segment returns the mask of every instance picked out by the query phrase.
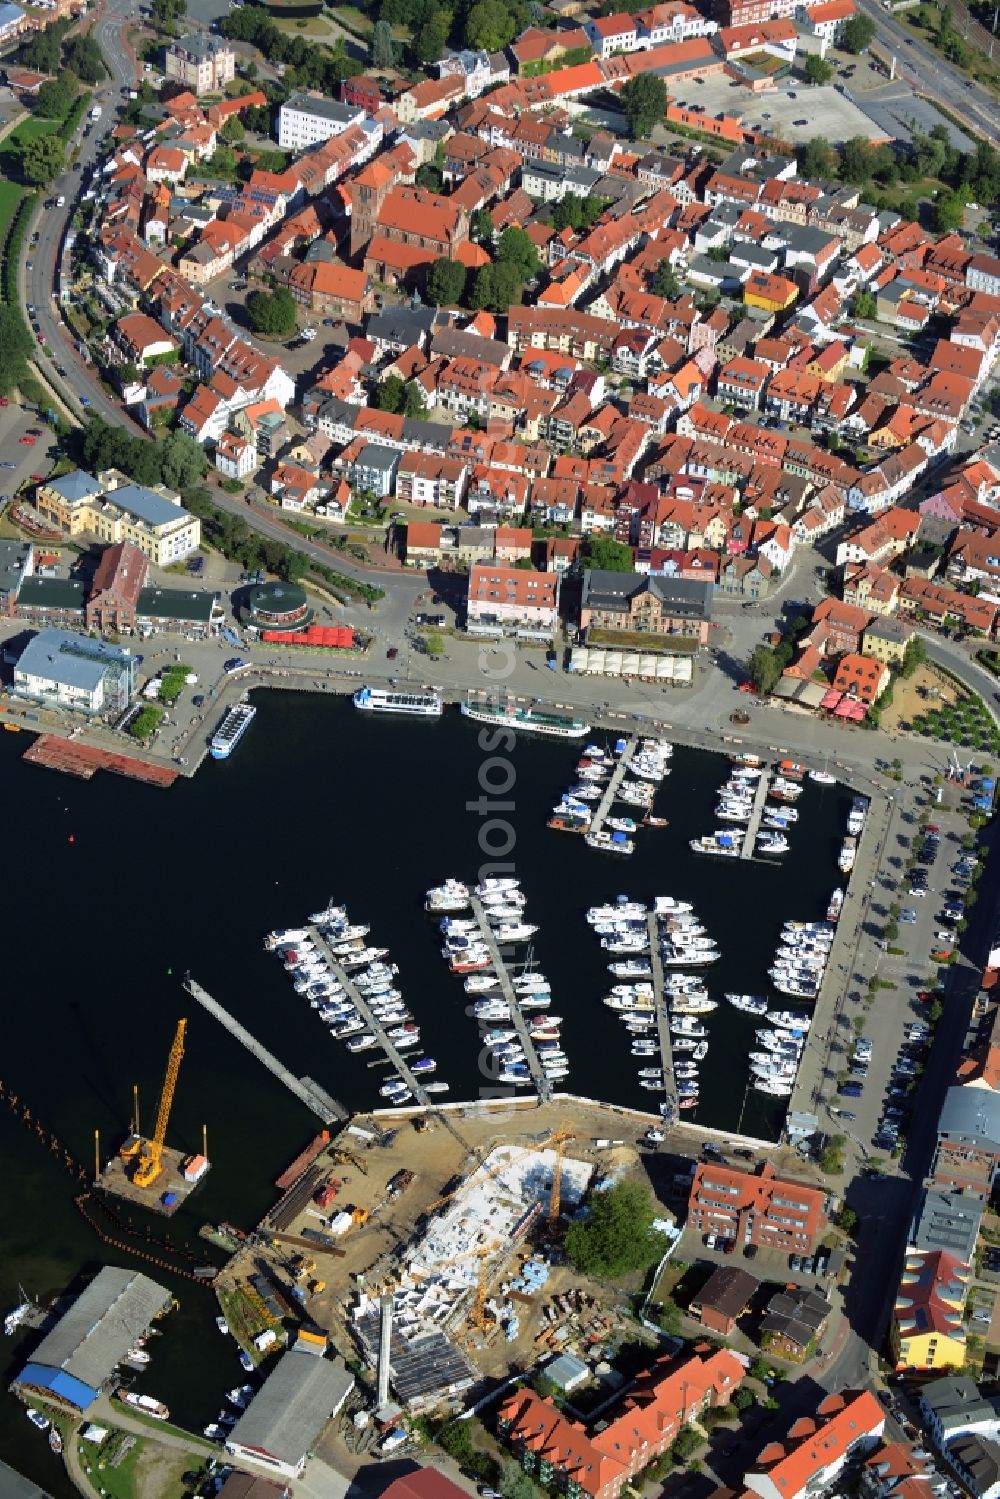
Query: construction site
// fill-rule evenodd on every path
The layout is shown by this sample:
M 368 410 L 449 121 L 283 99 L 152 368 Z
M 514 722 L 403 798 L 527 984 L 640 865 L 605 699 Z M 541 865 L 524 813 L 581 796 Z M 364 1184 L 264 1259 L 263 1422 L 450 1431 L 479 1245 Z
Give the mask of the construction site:
M 258 1229 L 241 1245 L 220 1277 L 217 1289 L 229 1325 L 254 1358 L 260 1357 L 259 1335 L 280 1332 L 289 1315 L 323 1330 L 346 1358 L 362 1359 L 378 1382 L 376 1406 L 385 1417 L 402 1408 L 414 1414 L 460 1396 L 484 1376 L 497 1379 L 555 1353 L 571 1350 L 585 1355 L 637 1330 L 626 1293 L 588 1284 L 562 1260 L 561 1229 L 589 1191 L 630 1177 L 648 1182 L 666 1205 L 670 1184 L 658 1190 L 651 1167 L 666 1162 L 662 1137 L 650 1139 L 650 1119 L 566 1098 L 527 1111 L 483 1108 L 351 1121 L 332 1141 L 324 1131 L 280 1179 L 282 1195 Z

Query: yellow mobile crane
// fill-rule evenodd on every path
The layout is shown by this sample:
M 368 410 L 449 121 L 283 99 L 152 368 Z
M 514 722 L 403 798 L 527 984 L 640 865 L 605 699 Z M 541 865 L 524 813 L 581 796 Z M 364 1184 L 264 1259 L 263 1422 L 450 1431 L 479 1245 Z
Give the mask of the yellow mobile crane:
M 137 1158 L 133 1176 L 134 1184 L 140 1187 L 150 1187 L 160 1174 L 162 1153 L 181 1061 L 183 1056 L 187 1019 L 182 1017 L 178 1022 L 168 1059 L 152 1138 L 144 1138 L 138 1132 L 138 1120 L 136 1120 L 136 1132 L 122 1149 L 121 1154 L 126 1158 Z

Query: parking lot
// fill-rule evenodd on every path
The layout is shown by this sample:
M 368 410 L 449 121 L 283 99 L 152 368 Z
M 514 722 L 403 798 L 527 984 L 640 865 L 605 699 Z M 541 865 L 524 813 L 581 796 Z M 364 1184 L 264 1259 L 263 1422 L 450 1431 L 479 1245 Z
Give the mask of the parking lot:
M 941 803 L 924 812 L 920 821 L 911 821 L 894 838 L 882 869 L 872 913 L 873 936 L 881 926 L 875 975 L 880 985 L 870 1009 L 864 1014 L 860 986 L 852 991 L 852 1033 L 842 1041 L 836 1076 L 836 1094 L 830 1098 L 831 1131 L 853 1138 L 870 1171 L 901 1154 L 932 1037 L 937 997 L 933 991 L 960 939 L 956 926 L 964 915 L 963 898 L 970 888 L 977 861 L 960 847 L 967 825 L 957 808 Z M 914 871 L 909 877 L 903 872 L 910 851 L 898 840 L 913 837 Z M 948 787 L 945 796 L 957 804 L 958 790 Z
M 887 132 L 862 109 L 832 86 L 812 86 L 794 81 L 790 85 L 754 94 L 741 85 L 734 88 L 726 76 L 695 77 L 672 82 L 671 93 L 677 103 L 702 110 L 710 117 L 724 112 L 738 117 L 744 126 L 769 133 L 780 139 L 794 142 L 822 135 L 835 145 L 856 136 L 872 141 L 884 140 Z

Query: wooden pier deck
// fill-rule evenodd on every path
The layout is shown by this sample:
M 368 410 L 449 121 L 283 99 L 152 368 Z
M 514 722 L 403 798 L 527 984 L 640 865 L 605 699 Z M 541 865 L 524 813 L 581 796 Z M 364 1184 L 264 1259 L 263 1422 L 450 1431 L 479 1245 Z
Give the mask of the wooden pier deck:
M 660 946 L 659 916 L 651 912 L 647 917 L 654 998 L 654 1007 L 665 1087 L 664 1100 L 670 1107 L 671 1117 L 676 1118 L 677 1110 L 677 1099 L 673 1067 L 672 1044 L 669 1026 L 669 1018 L 664 993 L 664 974 Z
M 638 743 L 638 736 L 631 736 L 627 741 L 624 751 L 617 761 L 590 825 L 590 832 L 596 833 L 601 831 L 627 771 L 628 763 Z
M 482 903 L 477 897 L 471 895 L 471 908 L 479 927 L 483 941 L 489 951 L 495 972 L 499 980 L 501 989 L 510 1011 L 512 1023 L 516 1031 L 541 1102 L 546 1103 L 551 1098 L 552 1088 L 550 1080 L 542 1068 L 523 1013 L 520 1008 L 508 971 Z
M 349 1112 L 310 1077 L 298 1078 L 287 1068 L 198 983 L 186 974 L 182 985 L 188 993 L 211 1014 L 238 1040 L 325 1124 L 349 1119 Z
M 758 780 L 750 820 L 746 830 L 740 856 L 744 860 L 755 859 L 755 847 L 756 837 L 760 829 L 768 792 L 771 784 L 771 774 L 766 770 Z
M 26 751 L 23 758 L 26 762 L 57 770 L 84 780 L 89 780 L 102 769 L 148 784 L 164 788 L 171 787 L 177 778 L 179 772 L 169 767 L 155 764 L 125 754 L 99 748 L 51 734 L 42 734 Z
M 329 944 L 317 928 L 311 925 L 307 928 L 310 937 L 324 957 L 331 970 L 369 1029 L 375 1034 L 378 1044 L 400 1079 L 404 1082 L 416 1101 L 423 1106 L 430 1105 L 430 1098 L 410 1069 L 401 1052 L 388 1037 L 384 1025 L 375 1017 L 364 996 L 341 963 L 334 955 Z

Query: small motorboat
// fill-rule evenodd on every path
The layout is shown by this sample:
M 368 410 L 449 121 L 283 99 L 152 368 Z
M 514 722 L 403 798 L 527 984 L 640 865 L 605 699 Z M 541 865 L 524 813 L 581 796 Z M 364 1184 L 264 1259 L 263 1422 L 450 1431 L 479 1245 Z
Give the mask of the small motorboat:
M 221 1315 L 216 1317 L 215 1321 L 219 1332 L 224 1335 L 228 1335 L 230 1331 L 228 1324 L 224 1316 Z
M 55 1425 L 51 1425 L 49 1430 L 48 1441 L 50 1450 L 57 1455 L 61 1454 L 63 1450 L 63 1439 L 58 1429 Z
M 47 1430 L 50 1425 L 49 1419 L 40 1412 L 30 1406 L 25 1412 L 29 1421 L 40 1430 Z
M 245 1350 L 241 1350 L 239 1356 L 240 1363 L 245 1372 L 253 1373 L 255 1366 L 251 1357 Z

